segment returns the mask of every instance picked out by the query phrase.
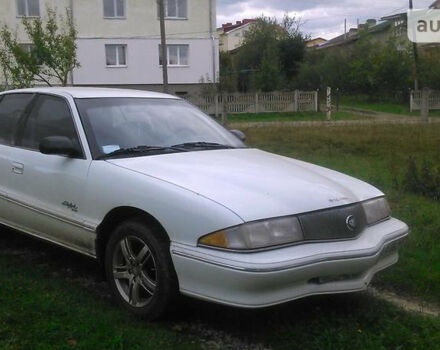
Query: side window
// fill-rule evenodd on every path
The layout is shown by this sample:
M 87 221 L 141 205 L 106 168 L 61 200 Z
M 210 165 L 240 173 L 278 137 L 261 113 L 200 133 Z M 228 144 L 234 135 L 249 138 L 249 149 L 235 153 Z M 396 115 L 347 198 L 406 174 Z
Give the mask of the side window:
M 39 150 L 40 143 L 44 138 L 52 136 L 60 136 L 67 137 L 72 140 L 77 147 L 79 154 L 82 152 L 70 110 L 66 101 L 61 98 L 57 97 L 41 95 L 38 100 L 29 117 L 22 133 L 20 145 L 25 148 L 35 150 Z
M 26 108 L 32 99 L 33 95 L 31 94 L 6 94 L 0 101 L 0 144 L 7 145 L 13 145 L 18 126 L 20 119 L 24 112 Z

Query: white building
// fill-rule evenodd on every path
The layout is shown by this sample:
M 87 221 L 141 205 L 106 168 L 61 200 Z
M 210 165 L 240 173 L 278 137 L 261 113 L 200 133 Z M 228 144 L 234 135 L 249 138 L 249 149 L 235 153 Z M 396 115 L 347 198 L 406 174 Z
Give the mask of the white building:
M 237 21 L 236 24 L 228 23 L 222 25 L 222 27 L 217 29 L 217 33 L 219 36 L 220 44 L 220 51 L 225 52 L 232 52 L 235 50 L 239 49 L 242 45 L 247 32 L 249 31 L 256 21 L 255 19 L 245 19 L 242 21 Z
M 44 16 L 47 4 L 62 14 L 66 8 L 71 8 L 73 16 L 78 32 L 78 58 L 82 66 L 73 72 L 71 81 L 75 85 L 82 85 L 126 87 L 155 90 L 161 90 L 162 74 L 160 51 L 160 27 L 157 0 L 0 0 L 0 22 L 17 31 L 19 39 L 25 44 L 28 40 L 23 30 L 22 16 L 35 17 Z M 165 0 L 166 10 L 166 23 L 170 88 L 174 92 L 181 93 L 197 89 L 202 77 L 206 80 L 215 81 L 219 68 L 219 52 L 216 31 L 216 0 Z

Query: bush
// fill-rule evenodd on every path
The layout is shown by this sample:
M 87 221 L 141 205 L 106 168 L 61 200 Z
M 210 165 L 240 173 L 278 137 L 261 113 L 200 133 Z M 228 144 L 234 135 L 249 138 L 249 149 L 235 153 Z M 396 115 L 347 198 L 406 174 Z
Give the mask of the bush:
M 420 194 L 424 196 L 435 200 L 440 202 L 440 166 L 434 166 L 430 163 L 425 161 L 420 167 L 414 158 L 410 158 L 408 165 L 408 169 L 406 174 L 404 180 L 403 186 L 405 190 L 416 194 Z

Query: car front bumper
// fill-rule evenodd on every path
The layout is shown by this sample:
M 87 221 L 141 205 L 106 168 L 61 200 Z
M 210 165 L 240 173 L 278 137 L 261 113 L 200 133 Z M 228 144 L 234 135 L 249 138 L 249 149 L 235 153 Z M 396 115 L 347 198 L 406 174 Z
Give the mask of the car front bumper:
M 234 253 L 172 243 L 171 248 L 172 257 L 179 281 L 180 289 L 183 294 L 219 303 L 246 308 L 265 307 L 312 295 L 354 292 L 366 289 L 376 273 L 398 262 L 398 246 L 409 233 L 408 225 L 396 219 L 390 219 L 365 229 L 361 235 L 353 240 L 316 243 L 309 243 L 272 250 L 253 253 Z

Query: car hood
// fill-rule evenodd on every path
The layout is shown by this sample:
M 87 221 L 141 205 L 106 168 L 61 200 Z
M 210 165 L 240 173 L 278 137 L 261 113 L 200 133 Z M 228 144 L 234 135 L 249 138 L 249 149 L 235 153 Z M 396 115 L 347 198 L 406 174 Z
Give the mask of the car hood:
M 150 176 L 184 188 L 218 203 L 230 209 L 245 221 L 250 221 L 302 213 L 350 204 L 384 195 L 379 190 L 361 181 L 341 173 L 307 163 L 254 149 L 234 149 L 232 150 L 215 150 L 181 153 L 135 158 L 109 160 L 110 163 L 146 176 Z

